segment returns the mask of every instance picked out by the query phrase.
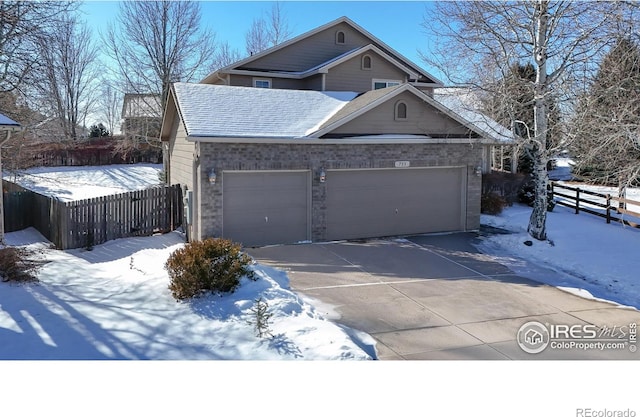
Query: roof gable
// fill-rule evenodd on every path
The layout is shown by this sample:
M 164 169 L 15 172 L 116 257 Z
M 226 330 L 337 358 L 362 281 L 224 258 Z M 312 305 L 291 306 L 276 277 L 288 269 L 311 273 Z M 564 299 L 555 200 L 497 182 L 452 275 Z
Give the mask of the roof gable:
M 397 64 L 407 68 L 421 82 L 442 85 L 440 81 L 355 23 L 346 17 L 342 17 L 283 43 L 251 56 L 212 73 L 204 79 L 202 83 L 213 83 L 221 73 L 229 73 L 235 71 L 256 71 L 271 72 L 275 77 L 277 74 L 304 73 L 331 62 L 341 56 L 360 48 L 370 45 L 376 48 L 383 54 L 391 59 Z M 343 31 L 345 35 L 345 44 L 336 44 L 336 31 Z
M 324 136 L 352 121 L 358 117 L 385 103 L 386 103 L 404 93 L 411 93 L 430 106 L 441 112 L 458 123 L 471 131 L 488 140 L 506 142 L 513 140 L 513 135 L 511 131 L 501 126 L 496 122 L 468 106 L 462 106 L 456 96 L 441 97 L 442 94 L 436 99 L 408 84 L 404 84 L 377 90 L 369 91 L 357 97 L 337 112 L 309 136 L 317 138 Z

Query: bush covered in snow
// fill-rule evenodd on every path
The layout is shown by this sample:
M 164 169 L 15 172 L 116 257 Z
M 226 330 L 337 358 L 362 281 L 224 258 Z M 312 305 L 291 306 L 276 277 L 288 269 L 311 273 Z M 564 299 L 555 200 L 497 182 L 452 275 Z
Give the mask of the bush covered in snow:
M 247 254 L 241 252 L 241 245 L 226 239 L 216 239 L 210 238 L 202 241 L 190 242 L 170 255 L 165 265 L 170 278 L 169 288 L 174 298 L 182 300 L 200 295 L 207 292 L 233 292 L 239 286 L 241 277 L 246 276 L 253 279 L 253 273 L 248 267 L 252 260 Z

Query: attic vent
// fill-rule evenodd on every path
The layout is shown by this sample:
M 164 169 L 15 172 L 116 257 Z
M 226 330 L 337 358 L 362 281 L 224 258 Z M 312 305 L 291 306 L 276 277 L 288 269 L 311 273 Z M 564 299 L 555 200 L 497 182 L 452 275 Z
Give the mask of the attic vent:
M 367 55 L 364 55 L 362 58 L 362 69 L 365 70 L 370 70 L 372 67 L 372 61 L 371 56 Z
M 408 110 L 407 104 L 403 101 L 398 101 L 395 105 L 395 120 L 407 120 L 407 108 Z
M 345 33 L 342 31 L 337 31 L 336 34 L 336 44 L 345 44 Z

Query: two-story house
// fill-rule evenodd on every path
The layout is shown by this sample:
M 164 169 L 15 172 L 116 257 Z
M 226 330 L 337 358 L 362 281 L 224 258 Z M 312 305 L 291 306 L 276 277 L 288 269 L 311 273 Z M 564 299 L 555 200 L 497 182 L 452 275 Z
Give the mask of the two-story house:
M 221 236 L 249 245 L 350 239 L 479 229 L 481 172 L 486 166 L 488 146 L 511 139 L 511 133 L 478 113 L 465 108 L 456 94 L 442 93 L 442 83 L 345 16 L 215 72 L 198 84 L 174 83 L 169 95 L 160 138 L 168 143 L 168 182 L 183 185 L 188 192 L 188 228 L 190 240 Z

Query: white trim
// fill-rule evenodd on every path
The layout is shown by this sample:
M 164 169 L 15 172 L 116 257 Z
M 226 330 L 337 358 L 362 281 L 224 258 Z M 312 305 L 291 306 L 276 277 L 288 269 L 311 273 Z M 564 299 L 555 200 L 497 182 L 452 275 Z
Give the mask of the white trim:
M 191 142 L 214 143 L 232 143 L 255 144 L 308 144 L 312 145 L 323 144 L 329 145 L 352 144 L 495 144 L 496 142 L 481 138 L 458 137 L 454 138 L 433 138 L 426 136 L 422 136 L 409 137 L 409 135 L 399 135 L 395 137 L 392 135 L 382 135 L 381 137 L 369 136 L 338 138 L 330 138 L 326 139 L 306 137 L 298 138 L 284 138 L 234 137 L 195 137 L 187 136 L 186 141 Z
M 335 34 L 335 44 L 339 45 L 343 45 L 346 44 L 346 33 L 342 30 L 337 30 Z M 342 41 L 339 41 L 340 33 L 342 36 Z
M 403 84 L 402 80 L 382 79 L 374 79 L 376 78 L 372 79 L 372 90 L 377 90 L 382 88 L 380 88 L 375 89 L 375 84 L 378 83 L 384 83 L 387 85 L 383 88 L 394 87 Z M 391 83 L 393 85 L 388 85 Z
M 256 76 L 264 78 L 266 76 L 273 78 L 301 79 L 300 74 L 296 73 L 275 73 L 266 71 L 248 70 L 237 70 L 231 70 L 226 74 L 241 75 L 252 76 Z
M 270 78 L 262 78 L 254 77 L 252 81 L 252 83 L 253 87 L 258 88 L 272 88 L 272 79 Z M 258 87 L 257 84 L 259 82 L 264 82 L 268 83 L 268 87 Z

